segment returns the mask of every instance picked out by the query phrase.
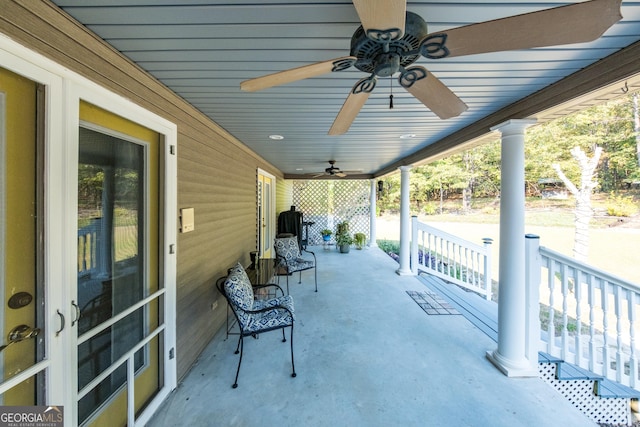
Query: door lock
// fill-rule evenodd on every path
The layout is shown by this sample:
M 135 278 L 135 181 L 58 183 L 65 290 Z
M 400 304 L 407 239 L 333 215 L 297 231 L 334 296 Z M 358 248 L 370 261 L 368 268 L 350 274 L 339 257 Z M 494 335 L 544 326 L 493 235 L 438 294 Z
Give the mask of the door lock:
M 22 324 L 15 327 L 10 331 L 7 337 L 8 343 L 0 347 L 0 352 L 2 351 L 11 345 L 28 339 L 36 337 L 41 331 L 39 328 L 33 328 L 27 325 Z

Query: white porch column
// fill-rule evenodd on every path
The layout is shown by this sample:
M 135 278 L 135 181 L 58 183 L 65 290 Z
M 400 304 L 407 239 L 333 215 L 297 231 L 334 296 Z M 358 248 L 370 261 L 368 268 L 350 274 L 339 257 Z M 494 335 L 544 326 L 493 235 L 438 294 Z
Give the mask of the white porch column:
M 538 362 L 527 359 L 526 326 L 525 258 L 524 221 L 525 217 L 524 144 L 524 134 L 527 127 L 535 123 L 535 120 L 510 120 L 490 129 L 500 131 L 502 135 L 501 148 L 501 177 L 500 210 L 498 324 L 498 348 L 486 356 L 505 374 L 510 377 L 538 376 Z
M 377 184 L 376 179 L 371 179 L 370 184 L 370 228 L 369 247 L 377 247 L 376 236 L 376 215 L 377 207 L 376 209 L 377 197 Z
M 410 267 L 410 232 L 411 228 L 410 207 L 410 183 L 409 172 L 412 166 L 400 166 L 401 176 L 401 192 L 400 215 L 400 245 L 399 262 L 400 266 L 396 273 L 400 275 L 411 275 L 412 273 Z

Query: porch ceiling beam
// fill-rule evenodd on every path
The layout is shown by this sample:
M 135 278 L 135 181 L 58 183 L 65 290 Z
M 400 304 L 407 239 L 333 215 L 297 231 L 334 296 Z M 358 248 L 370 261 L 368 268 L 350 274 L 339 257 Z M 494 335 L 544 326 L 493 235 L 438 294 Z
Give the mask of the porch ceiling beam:
M 401 166 L 423 163 L 429 159 L 441 158 L 446 154 L 457 152 L 472 141 L 488 135 L 491 128 L 510 119 L 528 118 L 568 101 L 639 74 L 640 42 L 637 42 L 557 82 L 474 123 L 376 172 L 374 177 L 380 177 L 396 171 Z
M 330 176 L 322 174 L 323 175 L 313 176 L 317 174 L 312 175 L 298 174 L 284 174 L 284 179 L 291 180 L 350 180 L 360 180 L 371 179 L 375 177 L 371 174 L 350 174 L 346 177 L 342 177 Z

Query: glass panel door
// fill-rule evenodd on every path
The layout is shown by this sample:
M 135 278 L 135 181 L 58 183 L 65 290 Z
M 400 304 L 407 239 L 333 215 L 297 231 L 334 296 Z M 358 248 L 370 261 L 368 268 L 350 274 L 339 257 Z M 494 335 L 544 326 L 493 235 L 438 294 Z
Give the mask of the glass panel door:
M 80 314 L 77 324 L 78 346 L 78 424 L 115 426 L 127 424 L 161 386 L 159 355 L 163 332 L 158 329 L 162 295 L 159 291 L 158 256 L 158 155 L 159 135 L 90 105 L 82 104 L 81 117 L 95 122 L 84 121 L 79 131 L 78 198 L 78 267 L 76 308 Z
M 257 188 L 258 202 L 258 226 L 260 256 L 263 258 L 269 258 L 273 257 L 272 247 L 275 236 L 275 229 L 274 188 L 275 177 L 259 170 L 258 173 L 258 184 Z
M 0 68 L 0 299 L 0 405 L 12 406 L 35 405 L 44 403 L 44 371 L 38 368 L 38 363 L 44 361 L 44 317 L 42 311 L 44 305 L 42 288 L 41 247 L 37 237 L 42 228 L 38 222 L 41 197 L 39 193 L 41 177 L 38 173 L 37 124 L 37 84 L 30 80 Z

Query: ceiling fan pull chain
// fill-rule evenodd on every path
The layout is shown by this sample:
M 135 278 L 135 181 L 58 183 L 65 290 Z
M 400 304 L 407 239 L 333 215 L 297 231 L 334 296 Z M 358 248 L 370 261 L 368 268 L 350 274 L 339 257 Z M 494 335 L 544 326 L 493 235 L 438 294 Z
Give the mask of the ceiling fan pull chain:
M 390 77 L 390 100 L 389 109 L 393 109 L 394 108 L 393 103 L 392 84 L 393 82 L 393 78 L 391 75 Z

